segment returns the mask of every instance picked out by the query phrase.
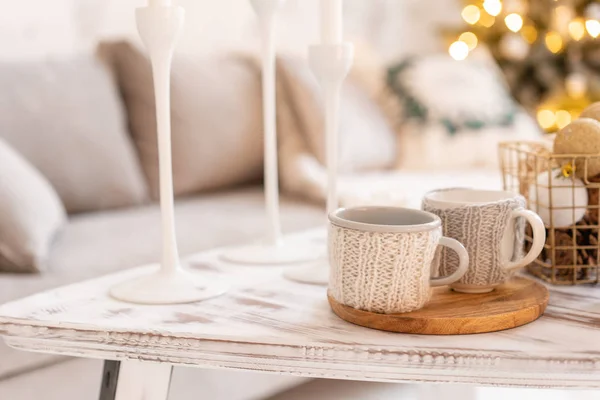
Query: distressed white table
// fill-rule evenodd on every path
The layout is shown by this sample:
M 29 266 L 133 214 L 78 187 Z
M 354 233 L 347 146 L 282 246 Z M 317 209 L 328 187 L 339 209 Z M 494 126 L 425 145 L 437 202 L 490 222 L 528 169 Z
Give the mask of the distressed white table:
M 354 326 L 337 318 L 327 304 L 325 288 L 290 282 L 282 277 L 283 267 L 252 267 L 229 264 L 219 259 L 219 249 L 189 258 L 190 268 L 229 282 L 233 286 L 226 295 L 199 303 L 174 306 L 139 306 L 123 303 L 108 297 L 108 289 L 116 283 L 146 272 L 143 267 L 42 293 L 0 307 L 0 333 L 10 346 L 23 350 L 111 360 L 105 363 L 105 377 L 100 399 L 147 400 L 165 400 L 172 366 L 185 366 L 207 368 L 230 368 L 314 377 L 373 381 L 459 383 L 491 385 L 587 388 L 600 388 L 600 287 L 576 287 L 552 288 L 549 308 L 541 319 L 526 326 L 503 332 L 465 336 L 424 336 L 387 333 Z M 324 232 L 312 231 L 292 237 L 291 241 L 324 243 Z

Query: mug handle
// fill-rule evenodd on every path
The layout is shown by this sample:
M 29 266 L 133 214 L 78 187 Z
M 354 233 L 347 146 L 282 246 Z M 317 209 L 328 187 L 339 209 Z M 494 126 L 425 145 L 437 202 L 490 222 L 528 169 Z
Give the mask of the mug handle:
M 446 237 L 442 237 L 440 240 L 439 245 L 447 247 L 456 252 L 459 258 L 459 267 L 454 273 L 448 276 L 432 278 L 430 282 L 431 287 L 437 287 L 451 284 L 459 280 L 464 276 L 468 269 L 469 263 L 469 256 L 467 251 L 461 243 L 454 239 Z
M 512 213 L 511 218 L 516 218 L 521 217 L 525 218 L 532 228 L 533 234 L 533 241 L 532 246 L 527 255 L 520 260 L 512 261 L 505 265 L 504 268 L 509 271 L 514 269 L 521 268 L 531 263 L 536 259 L 543 249 L 546 239 L 545 227 L 543 221 L 535 212 L 521 208 L 517 208 Z

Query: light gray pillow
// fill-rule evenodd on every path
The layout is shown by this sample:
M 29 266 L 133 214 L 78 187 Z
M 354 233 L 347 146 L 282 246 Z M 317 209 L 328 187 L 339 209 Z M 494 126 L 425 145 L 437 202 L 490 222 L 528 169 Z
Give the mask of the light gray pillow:
M 0 64 L 0 136 L 37 168 L 55 188 L 69 213 L 89 211 L 140 204 L 147 199 L 147 190 L 132 142 L 128 134 L 122 102 L 109 68 L 93 54 L 85 54 L 58 60 L 32 61 Z
M 0 138 L 0 271 L 17 272 L 38 272 L 45 268 L 46 261 L 51 243 L 57 231 L 66 220 L 66 212 L 56 192 L 45 178 L 28 162 Z
M 383 110 L 358 79 L 358 73 L 351 73 L 344 82 L 340 102 L 338 170 L 341 172 L 351 172 L 388 169 L 394 165 L 396 158 L 396 135 L 393 128 L 389 123 Z M 326 166 L 325 120 L 322 89 L 306 61 L 292 57 L 281 57 L 279 61 L 279 80 L 287 97 L 287 101 L 298 121 L 299 131 L 308 148 L 322 166 Z M 288 134 L 288 127 L 279 121 L 281 141 L 285 141 Z
M 259 179 L 262 175 L 263 161 L 263 145 L 260 76 L 247 60 L 234 55 L 203 58 L 175 54 L 171 76 L 172 149 L 173 161 L 173 179 L 175 195 L 184 195 L 232 186 Z M 158 198 L 159 186 L 159 174 L 155 104 L 151 67 L 146 54 L 127 42 L 102 43 L 99 51 L 112 60 L 128 113 L 130 127 L 153 198 Z

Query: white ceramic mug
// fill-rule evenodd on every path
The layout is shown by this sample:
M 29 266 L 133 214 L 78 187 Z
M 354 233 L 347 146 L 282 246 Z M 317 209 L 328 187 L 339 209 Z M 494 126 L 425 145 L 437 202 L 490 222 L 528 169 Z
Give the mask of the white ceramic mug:
M 379 313 L 398 313 L 414 311 L 421 308 L 429 301 L 431 287 L 448 285 L 459 280 L 468 269 L 468 253 L 461 243 L 456 240 L 442 236 L 441 221 L 436 215 L 418 210 L 393 207 L 373 207 L 342 208 L 330 214 L 329 239 L 329 255 L 331 269 L 329 287 L 329 294 L 339 303 L 362 310 Z M 448 276 L 432 278 L 432 262 L 438 245 L 445 246 L 455 252 L 460 261 L 457 270 Z
M 485 293 L 491 291 L 498 285 L 506 281 L 516 270 L 533 262 L 543 249 L 545 242 L 545 226 L 537 214 L 524 208 L 525 201 L 523 197 L 512 192 L 458 188 L 431 191 L 423 199 L 422 208 L 439 216 L 442 221 L 444 234 L 460 241 L 465 245 L 470 256 L 469 270 L 460 280 L 452 285 L 453 290 L 468 293 Z M 517 224 L 521 217 L 531 224 L 533 235 L 533 243 L 528 253 L 523 258 L 522 254 L 524 230 L 525 226 L 521 223 Z M 442 252 L 439 267 L 440 273 L 446 274 L 456 269 L 458 262 L 452 254 Z

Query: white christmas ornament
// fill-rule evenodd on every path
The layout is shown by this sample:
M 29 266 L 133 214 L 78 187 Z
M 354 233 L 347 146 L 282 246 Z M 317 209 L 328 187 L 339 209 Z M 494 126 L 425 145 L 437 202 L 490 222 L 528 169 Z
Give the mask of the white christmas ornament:
M 588 194 L 584 184 L 580 179 L 574 177 L 566 178 L 560 175 L 561 173 L 560 169 L 556 169 L 549 172 L 545 172 L 538 175 L 536 181 L 537 185 L 531 185 L 529 189 L 530 208 L 538 213 L 544 223 L 548 226 L 550 225 L 550 198 L 552 201 L 552 223 L 554 227 L 567 227 L 573 225 L 584 217 L 588 203 Z

